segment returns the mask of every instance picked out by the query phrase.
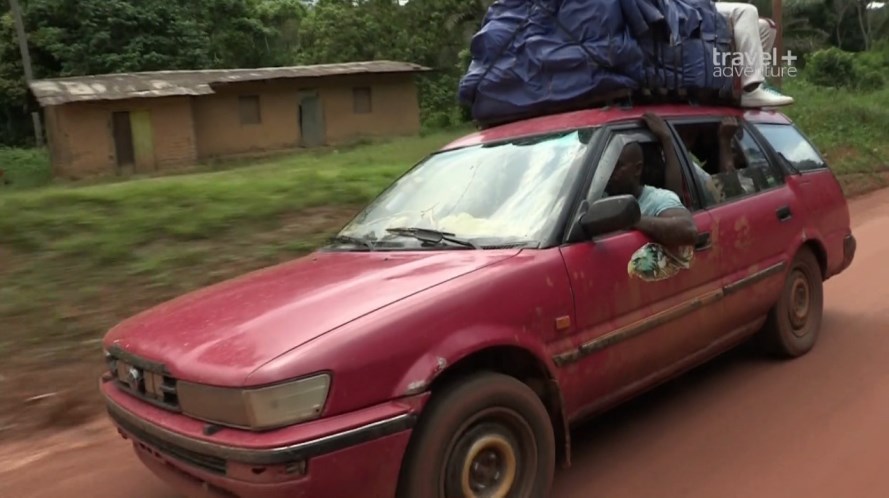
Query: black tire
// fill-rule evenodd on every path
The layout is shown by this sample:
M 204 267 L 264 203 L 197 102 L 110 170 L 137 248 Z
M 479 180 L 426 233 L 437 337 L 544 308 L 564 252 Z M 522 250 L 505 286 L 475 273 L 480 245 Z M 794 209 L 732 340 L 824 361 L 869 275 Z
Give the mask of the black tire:
M 436 392 L 425 409 L 414 432 L 403 462 L 397 497 L 402 498 L 546 498 L 552 483 L 555 466 L 555 443 L 552 423 L 540 398 L 526 385 L 514 378 L 496 373 L 480 373 Z
M 791 265 L 778 301 L 770 311 L 765 325 L 762 331 L 762 340 L 767 352 L 785 358 L 794 358 L 802 356 L 812 350 L 817 341 L 821 326 L 823 311 L 823 277 L 820 264 L 809 248 L 802 248 Z

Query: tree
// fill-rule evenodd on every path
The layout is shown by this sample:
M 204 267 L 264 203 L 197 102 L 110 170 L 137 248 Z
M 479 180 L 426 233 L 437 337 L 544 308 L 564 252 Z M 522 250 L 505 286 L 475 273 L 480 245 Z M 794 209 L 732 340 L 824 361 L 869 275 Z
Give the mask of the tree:
M 308 8 L 305 0 L 259 0 L 256 6 L 256 14 L 266 28 L 266 34 L 262 42 L 267 52 L 266 64 L 275 66 L 296 64 L 303 47 L 301 43 L 302 25 L 308 13 Z
M 885 31 L 887 22 L 887 9 L 884 2 L 875 2 L 871 0 L 855 0 L 855 7 L 864 42 L 864 46 L 865 50 L 870 50 L 875 42 Z
M 198 21 L 180 3 L 161 0 L 142 0 L 139 4 L 123 0 L 33 0 L 28 4 L 27 17 L 34 50 L 35 66 L 42 68 L 43 76 L 69 76 L 102 73 L 207 67 L 209 62 L 208 49 L 209 38 Z
M 831 4 L 833 8 L 833 13 L 835 20 L 835 33 L 837 46 L 841 48 L 843 47 L 842 38 L 843 40 L 843 33 L 842 28 L 843 24 L 843 20 L 854 4 L 851 0 L 831 0 Z
M 31 120 L 27 118 L 30 111 L 27 86 L 25 80 L 24 73 L 18 48 L 16 44 L 16 37 L 12 18 L 7 12 L 0 16 L 0 141 L 3 145 L 20 146 L 32 143 L 33 137 L 33 131 Z
M 434 73 L 421 78 L 419 84 L 422 119 L 446 125 L 460 119 L 456 103 L 457 84 L 466 68 L 460 57 L 493 0 L 191 0 L 185 3 L 156 0 L 23 0 L 35 72 L 37 78 L 140 71 L 271 66 L 343 62 L 379 59 L 406 60 L 436 69 Z M 5 106 L 0 115 L 0 143 L 18 143 L 30 133 L 27 115 L 30 102 L 14 46 L 9 44 L 12 35 L 0 42 L 0 99 Z M 0 23 L 0 31 L 9 27 Z

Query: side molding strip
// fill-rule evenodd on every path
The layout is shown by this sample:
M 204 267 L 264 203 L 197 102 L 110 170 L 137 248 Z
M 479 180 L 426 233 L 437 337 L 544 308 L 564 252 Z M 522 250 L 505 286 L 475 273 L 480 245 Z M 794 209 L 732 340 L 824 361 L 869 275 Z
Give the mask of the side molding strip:
M 787 265 L 786 262 L 782 262 L 738 280 L 724 287 L 723 291 L 726 296 L 733 294 L 743 289 L 779 273 L 783 272 Z
M 703 307 L 717 302 L 725 297 L 757 283 L 771 276 L 781 273 L 787 267 L 786 262 L 782 262 L 742 278 L 722 288 L 703 294 L 692 299 L 620 328 L 596 338 L 583 344 L 579 347 L 553 356 L 552 358 L 556 366 L 562 367 L 577 361 L 584 357 L 645 333 L 657 327 L 687 315 Z

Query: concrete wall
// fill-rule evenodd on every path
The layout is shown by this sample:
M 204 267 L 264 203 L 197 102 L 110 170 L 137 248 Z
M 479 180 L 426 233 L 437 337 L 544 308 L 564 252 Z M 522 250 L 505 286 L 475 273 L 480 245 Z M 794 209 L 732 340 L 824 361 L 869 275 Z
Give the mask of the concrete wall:
M 296 147 L 299 139 L 297 112 L 296 84 L 262 83 L 237 84 L 215 88 L 215 94 L 194 98 L 194 120 L 197 137 L 199 159 Z M 240 119 L 239 96 L 255 95 L 259 96 L 261 122 L 257 124 L 242 124 Z
M 198 146 L 193 119 L 193 99 L 188 97 L 171 99 L 164 99 L 156 104 L 152 111 L 152 125 L 154 136 L 156 169 L 168 169 L 175 166 L 194 165 L 198 159 L 197 150 Z
M 316 91 L 321 100 L 327 144 L 338 144 L 364 137 L 410 135 L 420 131 L 419 106 L 413 74 L 398 75 L 366 75 L 327 77 L 310 80 L 294 80 L 253 83 L 240 83 L 214 87 L 215 95 L 196 97 L 194 107 L 199 159 L 293 148 L 300 146 L 299 111 L 300 93 Z M 239 96 L 259 95 L 260 100 L 261 124 L 241 124 L 239 108 Z M 355 114 L 353 91 L 354 87 L 370 87 L 372 100 L 371 113 Z
M 112 116 L 114 112 L 121 111 L 137 112 L 146 111 L 150 117 L 150 129 L 153 154 L 147 156 L 133 167 L 138 172 L 151 172 L 177 165 L 194 164 L 197 160 L 197 153 L 190 100 L 187 96 L 152 99 L 135 99 L 116 101 L 75 103 L 53 107 L 51 112 L 54 122 L 49 128 L 54 167 L 57 175 L 75 178 L 114 173 L 118 170 L 112 126 Z
M 61 173 L 60 168 L 64 165 L 69 164 L 69 148 L 66 134 L 60 124 L 58 115 L 61 113 L 61 107 L 57 106 L 49 106 L 43 110 L 45 133 L 45 137 L 53 167 L 53 176 L 59 176 Z
M 328 143 L 333 144 L 348 142 L 363 137 L 379 137 L 417 134 L 420 129 L 419 106 L 416 86 L 412 75 L 388 75 L 329 78 L 317 84 L 324 108 Z M 353 87 L 371 87 L 371 112 L 367 114 L 354 114 Z
M 420 131 L 419 106 L 414 78 L 412 74 L 338 76 L 309 79 L 228 84 L 214 87 L 216 94 L 196 97 L 177 97 L 72 103 L 46 108 L 48 136 L 56 175 L 75 178 L 100 174 L 113 174 L 118 170 L 112 124 L 114 112 L 147 113 L 134 120 L 141 131 L 138 138 L 135 172 L 151 172 L 194 163 L 207 158 L 296 148 L 300 146 L 299 105 L 302 92 L 317 93 L 321 103 L 326 144 L 341 144 L 365 137 L 412 135 Z M 242 124 L 239 96 L 259 96 L 260 123 Z M 371 108 L 369 113 L 356 113 L 353 91 L 357 87 L 369 87 L 371 91 Z M 144 150 L 148 139 L 154 150 Z

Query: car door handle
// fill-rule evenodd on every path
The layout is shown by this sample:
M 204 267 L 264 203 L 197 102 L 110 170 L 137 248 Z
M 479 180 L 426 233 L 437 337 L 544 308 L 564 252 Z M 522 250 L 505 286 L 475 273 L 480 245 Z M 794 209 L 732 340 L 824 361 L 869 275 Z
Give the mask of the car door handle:
M 698 234 L 697 239 L 695 246 L 695 251 L 701 251 L 709 249 L 711 246 L 711 232 L 703 232 Z
M 776 210 L 776 215 L 778 219 L 782 222 L 786 221 L 792 218 L 792 212 L 789 206 L 783 206 Z

